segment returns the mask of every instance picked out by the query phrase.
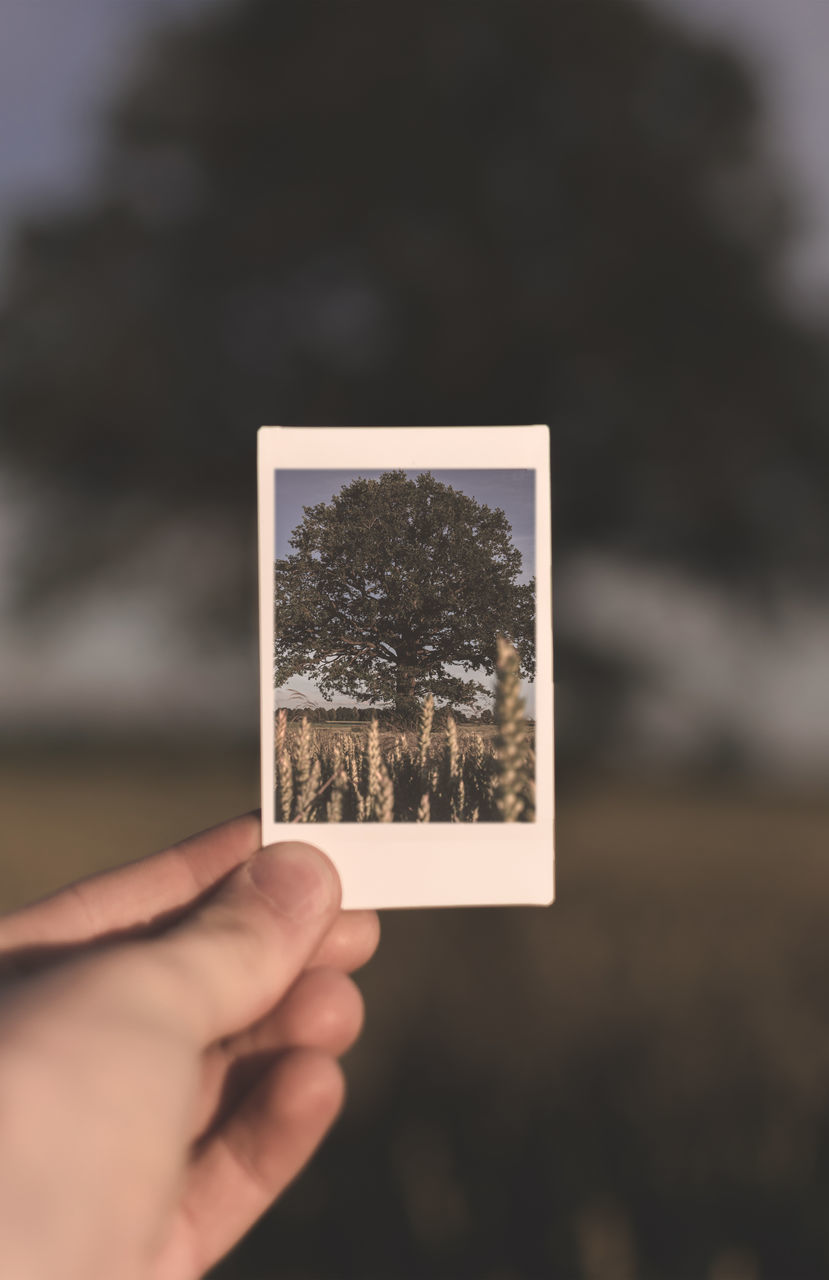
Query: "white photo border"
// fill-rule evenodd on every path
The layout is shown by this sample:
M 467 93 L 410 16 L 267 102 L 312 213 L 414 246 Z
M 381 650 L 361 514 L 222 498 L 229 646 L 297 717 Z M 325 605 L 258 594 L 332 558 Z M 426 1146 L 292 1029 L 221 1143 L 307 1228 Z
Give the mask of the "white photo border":
M 261 427 L 258 433 L 262 844 L 300 838 L 319 845 L 337 866 L 343 885 L 344 909 L 478 905 L 548 905 L 554 900 L 554 761 L 552 622 L 552 560 L 549 427 L 534 426 L 341 428 L 321 427 Z M 275 820 L 273 647 L 274 643 L 274 587 L 275 471 L 283 469 L 469 469 L 529 469 L 535 472 L 536 632 L 536 820 L 531 823 L 350 823 L 312 824 L 286 823 Z

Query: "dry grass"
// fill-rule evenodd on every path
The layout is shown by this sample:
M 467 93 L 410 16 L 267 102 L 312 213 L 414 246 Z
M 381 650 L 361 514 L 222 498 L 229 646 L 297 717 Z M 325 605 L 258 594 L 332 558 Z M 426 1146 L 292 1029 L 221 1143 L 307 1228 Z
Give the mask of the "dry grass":
M 202 751 L 158 749 L 151 752 L 114 747 L 104 751 L 29 753 L 4 758 L 0 767 L 0 911 L 7 911 L 81 876 L 135 859 L 229 817 L 259 808 L 259 764 L 254 751 L 206 754 Z

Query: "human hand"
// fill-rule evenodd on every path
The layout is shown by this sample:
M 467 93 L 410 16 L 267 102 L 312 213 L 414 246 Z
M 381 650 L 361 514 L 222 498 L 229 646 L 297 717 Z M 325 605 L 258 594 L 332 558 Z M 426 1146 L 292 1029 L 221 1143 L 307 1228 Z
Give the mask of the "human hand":
M 338 874 L 324 855 L 296 841 L 259 851 L 260 823 L 252 815 L 225 824 L 148 859 L 75 885 L 0 922 L 0 1275 L 18 1280 L 184 1280 L 200 1276 L 230 1248 L 302 1168 L 332 1123 L 341 1105 L 344 1080 L 336 1059 L 357 1037 L 362 1023 L 362 1000 L 347 973 L 366 961 L 376 948 L 380 928 L 375 912 L 341 912 Z

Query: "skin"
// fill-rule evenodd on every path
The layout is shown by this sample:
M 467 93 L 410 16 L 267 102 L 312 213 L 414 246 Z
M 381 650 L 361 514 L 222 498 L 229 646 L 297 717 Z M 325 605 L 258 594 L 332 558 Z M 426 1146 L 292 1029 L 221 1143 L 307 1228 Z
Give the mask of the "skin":
M 343 1100 L 343 1077 L 337 1058 L 355 1041 L 363 1022 L 363 1000 L 348 974 L 371 958 L 380 937 L 376 912 L 342 912 L 338 875 L 327 857 L 309 845 L 294 841 L 261 850 L 259 820 L 249 814 L 139 862 L 81 882 L 0 921 L 0 1273 L 21 1280 L 190 1280 L 201 1275 L 231 1248 L 304 1166 L 336 1118 Z

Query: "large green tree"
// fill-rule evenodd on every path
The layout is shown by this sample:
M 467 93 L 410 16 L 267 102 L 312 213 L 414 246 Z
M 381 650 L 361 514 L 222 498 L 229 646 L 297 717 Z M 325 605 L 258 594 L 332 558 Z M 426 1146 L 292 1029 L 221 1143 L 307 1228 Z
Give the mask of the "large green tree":
M 409 721 L 420 698 L 428 692 L 455 705 L 472 705 L 487 689 L 479 680 L 452 673 L 450 667 L 493 674 L 496 634 L 501 631 L 516 644 L 524 677 L 534 677 L 534 582 L 519 583 L 523 557 L 512 541 L 511 525 L 502 509 L 488 507 L 425 471 L 413 479 L 399 470 L 383 473 L 379 479 L 358 478 L 343 487 L 330 502 L 304 507 L 304 518 L 289 539 L 295 553 L 275 562 L 275 682 L 278 687 L 297 674 L 309 675 L 324 695 L 343 694 L 364 702 L 393 703 L 398 717 Z

